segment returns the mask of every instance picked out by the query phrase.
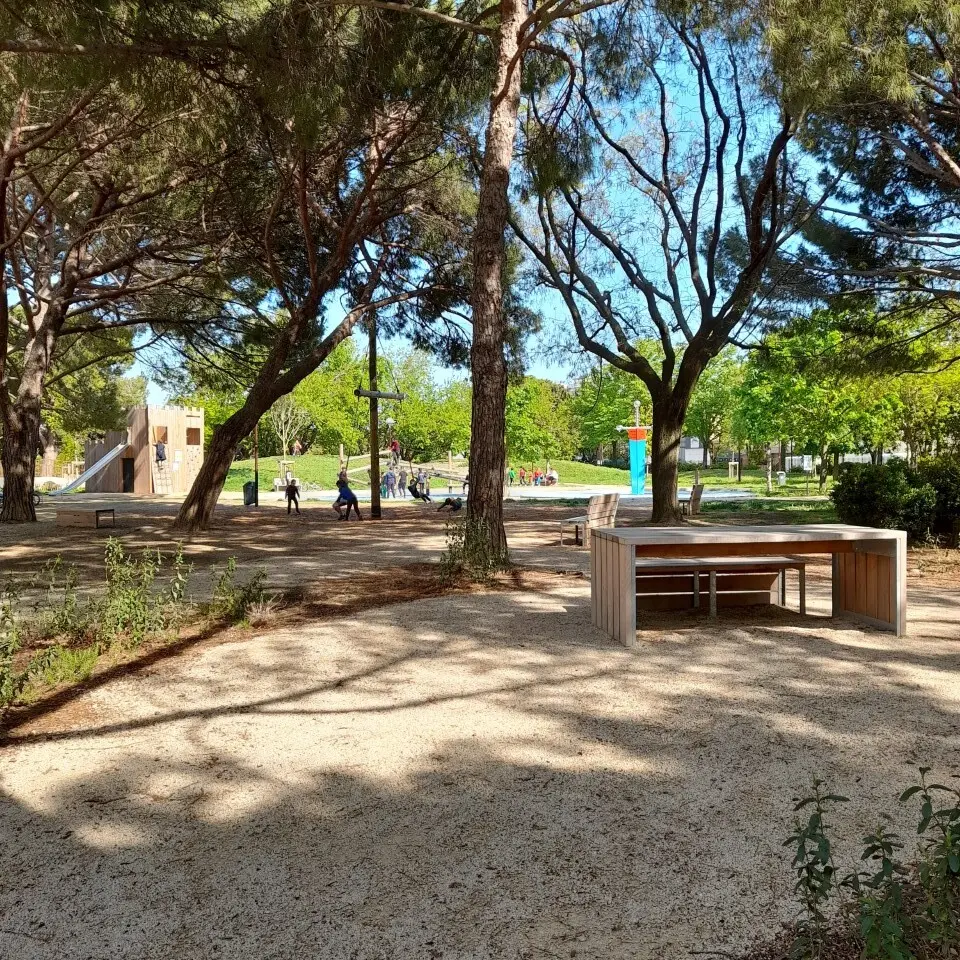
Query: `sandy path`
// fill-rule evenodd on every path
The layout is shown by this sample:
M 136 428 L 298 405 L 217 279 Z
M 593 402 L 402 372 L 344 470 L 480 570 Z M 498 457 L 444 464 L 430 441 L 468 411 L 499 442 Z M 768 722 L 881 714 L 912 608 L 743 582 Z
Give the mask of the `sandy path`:
M 906 642 L 832 621 L 820 625 L 777 610 L 761 616 L 727 615 L 710 634 L 693 618 L 646 621 L 635 651 L 614 646 L 590 626 L 587 584 L 567 577 L 549 591 L 447 596 L 207 648 L 99 689 L 85 698 L 87 721 L 56 736 L 26 731 L 0 752 L 2 871 L 0 875 L 0 956 L 42 960 L 69 958 L 338 958 L 681 958 L 698 949 L 733 950 L 790 916 L 787 854 L 779 845 L 790 824 L 790 799 L 817 774 L 853 798 L 840 823 L 858 837 L 925 763 L 944 772 L 960 758 L 960 648 L 956 601 L 931 591 L 912 596 L 911 636 Z M 827 609 L 826 580 L 812 577 L 812 609 Z

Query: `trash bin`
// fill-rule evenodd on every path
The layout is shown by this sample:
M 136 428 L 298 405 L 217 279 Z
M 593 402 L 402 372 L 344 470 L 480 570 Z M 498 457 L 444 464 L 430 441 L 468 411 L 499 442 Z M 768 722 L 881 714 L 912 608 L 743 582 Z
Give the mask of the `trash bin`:
M 244 505 L 247 506 L 255 505 L 257 500 L 256 493 L 256 487 L 254 481 L 247 481 L 243 486 Z
M 782 487 L 786 486 L 786 472 L 782 471 L 777 471 L 777 478 L 778 486 Z

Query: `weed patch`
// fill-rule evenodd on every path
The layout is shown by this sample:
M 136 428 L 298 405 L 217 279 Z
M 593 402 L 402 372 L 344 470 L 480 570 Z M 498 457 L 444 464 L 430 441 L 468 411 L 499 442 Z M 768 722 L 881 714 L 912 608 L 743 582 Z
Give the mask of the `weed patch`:
M 492 543 L 489 526 L 484 519 L 468 515 L 465 519 L 448 521 L 444 528 L 447 546 L 440 559 L 441 580 L 448 583 L 461 577 L 480 583 L 488 582 L 496 572 L 508 568 L 507 550 L 497 550 Z
M 0 594 L 0 714 L 12 705 L 35 700 L 46 689 L 85 680 L 92 674 L 100 657 L 107 652 L 137 649 L 145 640 L 175 641 L 183 624 L 200 615 L 213 622 L 235 623 L 245 620 L 252 608 L 262 620 L 270 617 L 276 599 L 266 596 L 263 571 L 257 571 L 246 581 L 238 584 L 236 559 L 231 557 L 207 604 L 197 604 L 187 596 L 191 569 L 179 545 L 173 557 L 166 561 L 159 551 L 149 550 L 137 555 L 126 552 L 118 539 L 110 538 L 105 545 L 103 590 L 81 594 L 77 568 L 64 565 L 60 557 L 46 564 L 24 592 L 9 582 Z M 31 603 L 22 602 L 25 592 L 32 597 Z
M 800 903 L 800 916 L 788 936 L 775 947 L 750 954 L 757 960 L 821 960 L 830 957 L 856 957 L 868 960 L 943 960 L 960 956 L 960 791 L 957 787 L 929 781 L 929 769 L 921 768 L 919 781 L 901 794 L 900 803 L 918 803 L 917 844 L 913 854 L 904 860 L 905 841 L 891 829 L 892 818 L 884 814 L 864 838 L 860 862 L 851 872 L 841 872 L 835 862 L 830 813 L 848 798 L 828 791 L 822 781 L 815 781 L 813 794 L 796 801 L 794 831 L 783 844 L 794 850 L 795 892 Z

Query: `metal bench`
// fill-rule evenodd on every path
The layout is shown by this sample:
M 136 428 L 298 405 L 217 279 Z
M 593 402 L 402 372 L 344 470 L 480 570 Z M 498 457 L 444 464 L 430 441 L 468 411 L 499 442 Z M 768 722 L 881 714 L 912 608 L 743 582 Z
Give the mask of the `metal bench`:
M 589 497 L 586 515 L 565 519 L 560 522 L 560 544 L 564 545 L 564 531 L 567 526 L 574 526 L 574 540 L 575 544 L 589 546 L 590 529 L 598 527 L 614 527 L 620 494 L 608 494 Z

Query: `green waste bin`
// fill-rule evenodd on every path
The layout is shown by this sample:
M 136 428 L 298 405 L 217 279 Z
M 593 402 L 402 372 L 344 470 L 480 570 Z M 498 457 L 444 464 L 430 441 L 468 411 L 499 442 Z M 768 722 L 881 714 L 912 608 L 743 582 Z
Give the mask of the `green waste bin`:
M 243 486 L 244 505 L 247 506 L 256 505 L 257 500 L 256 491 L 256 484 L 252 481 L 247 481 Z

